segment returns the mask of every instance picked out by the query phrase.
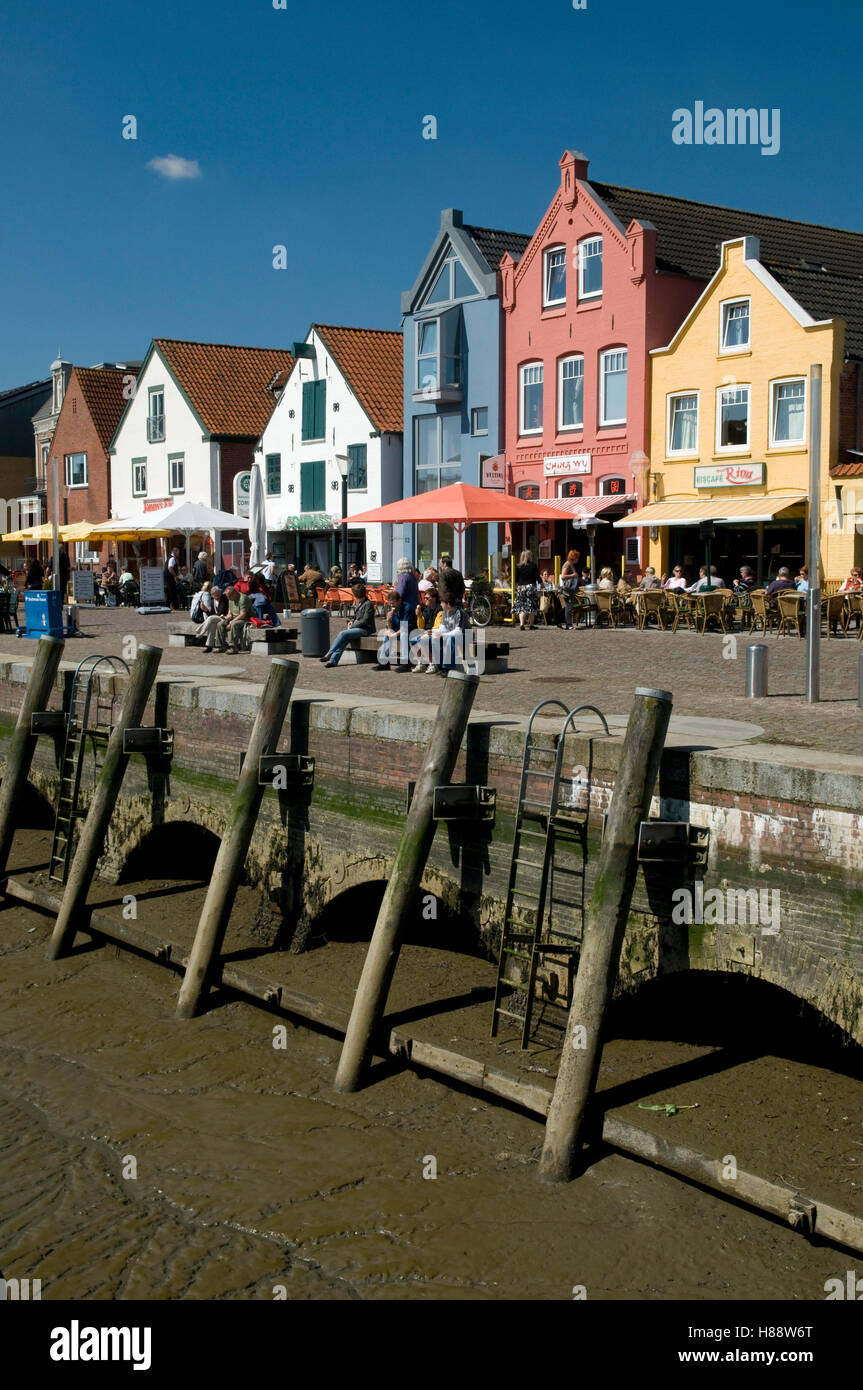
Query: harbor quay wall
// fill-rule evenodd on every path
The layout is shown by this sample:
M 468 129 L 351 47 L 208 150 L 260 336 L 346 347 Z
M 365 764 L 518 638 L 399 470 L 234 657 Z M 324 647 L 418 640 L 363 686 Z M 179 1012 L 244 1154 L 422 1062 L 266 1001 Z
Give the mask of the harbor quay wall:
M 685 746 L 678 735 L 665 748 L 650 815 L 685 822 L 706 832 L 705 863 L 644 862 L 639 867 L 616 990 L 630 991 L 661 975 L 688 970 L 742 973 L 773 984 L 804 1001 L 860 1044 L 863 1036 L 863 759 L 757 742 L 712 749 Z M 266 790 L 246 866 L 246 882 L 259 892 L 275 944 L 301 951 L 324 913 L 366 914 L 371 934 L 375 893 L 384 890 L 406 815 L 409 783 L 419 774 L 437 711 L 427 704 L 381 700 L 295 689 L 279 748 L 316 759 L 312 795 Z M 131 859 L 169 833 L 175 850 L 184 832 L 221 838 L 262 687 L 239 679 L 157 680 L 144 721 L 174 730 L 173 759 L 131 757 L 98 870 L 104 880 L 122 883 Z M 500 938 L 526 723 L 524 716 L 482 712 L 482 684 L 453 780 L 493 787 L 497 795 L 495 824 L 439 824 L 416 912 L 437 916 L 461 949 L 495 957 Z M 577 776 L 583 802 L 584 768 L 591 767 L 591 804 L 584 882 L 588 897 L 623 744 L 622 730 L 609 737 L 582 731 L 567 739 L 564 777 Z M 32 660 L 0 660 L 0 756 L 19 710 Z M 59 745 L 44 735 L 39 740 L 30 781 L 51 807 L 57 802 Z M 577 905 L 558 911 L 558 922 L 578 943 L 583 916 Z M 64 708 L 73 666 L 62 663 L 50 707 Z M 551 757 L 560 720 L 537 721 L 539 740 Z M 571 974 L 548 979 L 549 996 L 567 1002 Z M 88 753 L 80 801 L 85 809 L 95 781 L 95 764 Z M 121 698 L 126 678 L 102 679 L 102 695 Z

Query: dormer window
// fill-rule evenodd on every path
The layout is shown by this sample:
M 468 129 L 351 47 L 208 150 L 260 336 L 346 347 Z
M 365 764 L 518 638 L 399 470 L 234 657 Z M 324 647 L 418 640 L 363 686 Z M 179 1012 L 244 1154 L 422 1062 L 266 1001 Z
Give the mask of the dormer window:
M 545 308 L 566 303 L 566 248 L 561 246 L 548 249 L 544 254 L 544 293 L 543 304 Z
M 460 308 L 451 308 L 437 317 L 418 319 L 416 326 L 416 381 L 414 398 L 436 401 L 453 401 L 461 399 Z
M 750 303 L 749 299 L 724 302 L 721 307 L 721 352 L 732 352 L 747 349 L 750 344 Z
M 602 237 L 595 237 L 580 242 L 578 248 L 578 273 L 579 277 L 578 298 L 582 300 L 599 297 L 602 293 Z
M 443 304 L 477 295 L 479 292 L 456 254 L 451 250 L 436 278 L 432 288 L 425 301 L 429 305 Z

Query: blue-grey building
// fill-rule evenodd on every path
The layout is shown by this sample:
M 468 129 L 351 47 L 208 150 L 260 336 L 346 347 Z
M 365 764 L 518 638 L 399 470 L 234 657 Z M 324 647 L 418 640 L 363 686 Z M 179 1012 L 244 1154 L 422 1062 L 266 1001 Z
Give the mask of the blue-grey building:
M 404 345 L 404 496 L 409 496 L 460 481 L 477 486 L 490 482 L 484 463 L 502 453 L 504 417 L 503 388 L 504 343 L 499 263 L 506 251 L 517 261 L 530 240 L 530 236 L 463 224 L 461 210 L 443 210 L 440 228 L 412 289 L 402 294 Z M 404 527 L 403 548 L 422 567 L 437 560 L 442 553 L 457 554 L 452 528 L 442 523 Z M 493 549 L 498 527 L 473 527 L 466 538 L 465 569 L 486 567 L 491 528 Z

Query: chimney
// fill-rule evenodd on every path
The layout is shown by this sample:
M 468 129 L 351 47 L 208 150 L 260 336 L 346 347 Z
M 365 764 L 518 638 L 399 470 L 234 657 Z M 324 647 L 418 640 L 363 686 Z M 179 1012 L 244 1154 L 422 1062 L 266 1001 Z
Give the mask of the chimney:
M 441 230 L 452 226 L 459 227 L 463 226 L 463 211 L 456 209 L 446 209 L 441 211 Z
M 561 173 L 561 183 L 560 188 L 563 205 L 568 209 L 574 208 L 577 199 L 577 191 L 576 184 L 577 180 L 587 180 L 589 161 L 585 155 L 578 151 L 566 150 L 559 162 Z

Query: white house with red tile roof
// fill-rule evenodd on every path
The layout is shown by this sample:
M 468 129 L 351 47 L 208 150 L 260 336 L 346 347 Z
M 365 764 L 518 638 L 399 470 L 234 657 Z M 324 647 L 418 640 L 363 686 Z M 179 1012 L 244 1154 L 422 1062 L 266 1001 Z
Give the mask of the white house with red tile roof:
M 304 343 L 294 343 L 295 363 L 263 434 L 257 457 L 265 484 L 268 542 L 276 563 L 296 562 L 301 568 L 312 559 L 326 573 L 333 561 L 341 563 L 340 534 L 342 483 L 336 456 L 348 457 L 348 515 L 395 501 L 402 497 L 403 345 L 401 332 L 312 324 Z M 349 562 L 366 562 L 370 581 L 388 581 L 395 576 L 391 526 L 368 525 L 349 528 Z
M 157 526 L 159 512 L 185 499 L 231 512 L 237 511 L 237 485 L 253 464 L 255 448 L 273 408 L 277 392 L 295 363 L 292 353 L 285 350 L 190 342 L 163 338 L 152 340 L 135 388 L 111 441 L 111 488 L 112 514 L 119 518 L 147 512 Z M 249 548 L 248 532 L 235 532 L 222 538 L 242 543 L 241 563 Z

